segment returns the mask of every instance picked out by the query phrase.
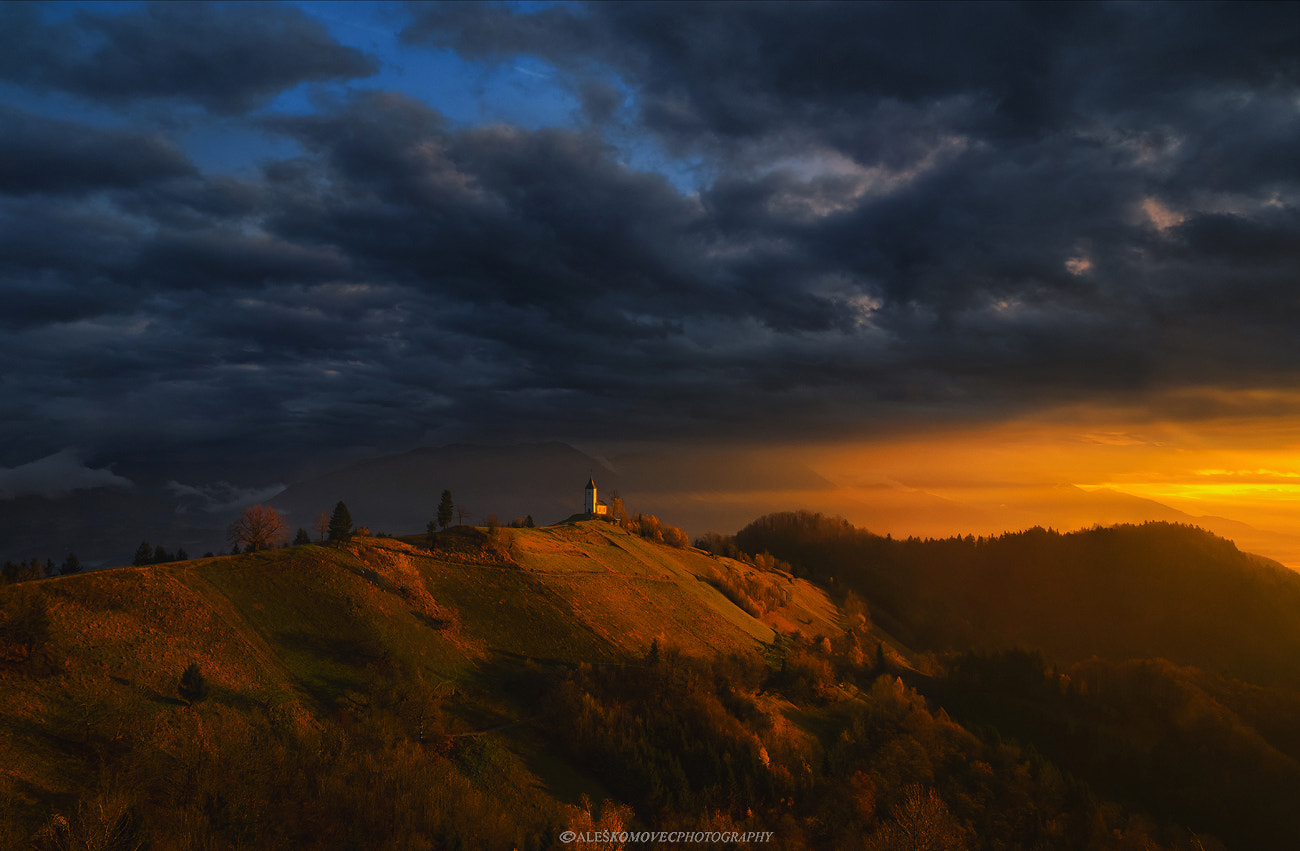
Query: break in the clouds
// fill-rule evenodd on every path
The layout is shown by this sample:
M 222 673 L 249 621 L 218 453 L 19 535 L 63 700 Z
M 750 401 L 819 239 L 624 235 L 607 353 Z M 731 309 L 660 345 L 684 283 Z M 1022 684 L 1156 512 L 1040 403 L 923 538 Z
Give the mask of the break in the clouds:
M 1148 413 L 1201 417 L 1296 383 L 1300 275 L 1300 13 L 1286 4 L 453 4 L 381 6 L 192 4 L 5 6 L 0 66 L 0 274 L 4 417 L 0 461 L 15 466 L 75 444 L 98 463 L 149 456 L 173 465 L 218 456 L 234 481 L 279 477 L 306 458 L 467 438 L 637 439 L 855 435 L 925 419 L 992 420 L 1055 405 L 1175 406 Z M 204 110 L 240 133 L 239 169 L 209 166 L 194 145 Z M 479 97 L 490 122 L 465 117 L 464 97 Z M 530 93 L 528 116 L 511 117 L 518 93 Z

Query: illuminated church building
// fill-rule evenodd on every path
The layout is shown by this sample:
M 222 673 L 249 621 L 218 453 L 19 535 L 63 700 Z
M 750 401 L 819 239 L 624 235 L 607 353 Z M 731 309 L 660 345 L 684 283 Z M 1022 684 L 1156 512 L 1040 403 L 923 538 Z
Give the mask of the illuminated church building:
M 597 489 L 592 478 L 589 477 L 585 490 L 584 511 L 588 516 L 593 517 L 607 515 L 609 510 L 607 505 L 597 499 Z

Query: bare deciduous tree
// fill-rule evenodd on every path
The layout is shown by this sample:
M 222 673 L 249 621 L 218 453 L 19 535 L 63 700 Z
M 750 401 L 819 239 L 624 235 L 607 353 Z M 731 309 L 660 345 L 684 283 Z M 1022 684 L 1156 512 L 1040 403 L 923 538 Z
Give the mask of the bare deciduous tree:
M 319 542 L 324 542 L 326 536 L 329 531 L 330 523 L 330 512 L 322 510 L 313 523 L 313 529 L 319 533 Z
M 237 521 L 228 528 L 228 540 L 233 544 L 241 546 L 247 551 L 254 551 L 275 548 L 288 538 L 288 528 L 282 516 L 271 507 L 259 504 L 245 508 Z

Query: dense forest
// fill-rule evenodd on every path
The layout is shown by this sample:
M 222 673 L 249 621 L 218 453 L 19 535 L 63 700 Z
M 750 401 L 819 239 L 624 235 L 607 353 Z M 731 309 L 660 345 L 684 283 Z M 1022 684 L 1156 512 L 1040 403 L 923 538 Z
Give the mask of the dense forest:
M 1231 847 L 1286 847 L 1300 840 L 1300 832 L 1287 814 L 1300 793 L 1300 578 L 1274 562 L 1238 551 L 1231 542 L 1193 527 L 1161 523 L 1097 528 L 1064 534 L 1040 528 L 990 538 L 892 539 L 816 513 L 769 514 L 714 545 L 772 554 L 842 598 L 867 599 L 873 622 L 914 650 L 930 653 L 934 675 L 913 680 L 929 701 L 989 741 L 1014 741 L 1033 750 L 1066 774 L 1086 781 L 1094 792 L 1230 840 Z
M 799 512 L 764 516 L 739 532 L 734 540 L 744 552 L 768 552 L 793 564 L 797 573 L 831 589 L 853 590 L 870 601 L 874 618 L 904 643 L 916 649 L 942 651 L 1022 645 L 1037 648 L 1055 660 L 1076 661 L 1095 655 L 1112 658 L 1158 657 L 1262 684 L 1300 687 L 1300 576 L 1272 561 L 1238 551 L 1231 542 L 1190 526 L 1162 523 L 1097 528 L 1064 534 L 1040 528 L 988 538 L 897 539 L 877 536 L 833 517 Z

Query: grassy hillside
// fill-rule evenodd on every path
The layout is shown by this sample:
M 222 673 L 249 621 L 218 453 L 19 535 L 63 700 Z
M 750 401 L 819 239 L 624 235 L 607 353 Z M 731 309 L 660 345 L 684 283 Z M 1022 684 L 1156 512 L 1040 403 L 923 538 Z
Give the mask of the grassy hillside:
M 772 831 L 763 849 L 1202 849 L 1288 847 L 1299 839 L 1287 807 L 1300 793 L 1300 741 L 1293 732 L 1298 693 L 1159 662 L 1088 662 L 1057 668 L 1030 653 L 917 655 L 870 621 L 878 602 L 844 595 L 841 607 L 767 555 L 746 562 L 657 544 L 600 521 L 545 528 L 446 532 L 432 549 L 424 539 L 359 538 L 340 548 L 315 546 L 43 580 L 0 589 L 0 847 L 44 850 L 561 848 L 563 830 Z M 177 692 L 182 670 L 197 663 L 211 690 L 191 706 Z M 906 613 L 934 599 L 896 594 Z
M 697 551 L 669 549 L 602 523 L 579 523 L 549 528 L 506 530 L 505 551 L 497 555 L 481 546 L 485 535 L 471 530 L 446 536 L 445 546 L 431 550 L 418 539 L 355 539 L 341 549 L 313 546 L 139 568 L 121 568 L 13 586 L 6 594 L 41 597 L 48 609 L 50 642 L 41 657 L 0 667 L 0 823 L 26 837 L 104 782 L 103 772 L 128 746 L 171 759 L 187 736 L 210 736 L 230 725 L 238 736 L 312 735 L 344 715 L 359 723 L 379 711 L 424 714 L 448 734 L 470 732 L 518 718 L 523 710 L 501 684 L 525 671 L 592 663 L 624 664 L 642 659 L 656 639 L 663 649 L 697 657 L 753 652 L 774 637 L 773 629 L 739 609 L 704 579 L 725 562 Z M 837 612 L 818 588 L 781 575 L 793 594 L 780 623 L 835 635 Z M 212 687 L 209 699 L 196 710 L 184 706 L 177 693 L 178 676 L 193 661 Z M 553 766 L 573 786 L 572 769 Z

